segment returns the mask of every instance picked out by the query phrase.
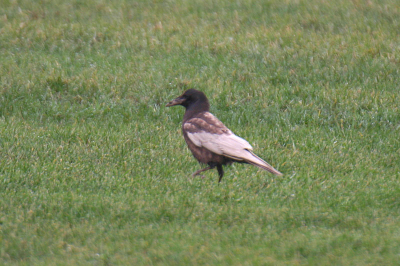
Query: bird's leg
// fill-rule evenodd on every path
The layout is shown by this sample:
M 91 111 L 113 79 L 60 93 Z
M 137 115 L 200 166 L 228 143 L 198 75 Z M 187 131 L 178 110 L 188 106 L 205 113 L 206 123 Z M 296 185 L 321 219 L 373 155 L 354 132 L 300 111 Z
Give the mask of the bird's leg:
M 217 165 L 217 168 L 219 176 L 219 181 L 218 182 L 220 183 L 224 174 L 224 172 L 222 166 L 223 165 Z
M 192 177 L 194 177 L 205 171 L 215 168 L 213 167 L 209 166 L 203 169 L 199 170 L 192 174 Z M 204 176 L 201 177 L 204 178 Z

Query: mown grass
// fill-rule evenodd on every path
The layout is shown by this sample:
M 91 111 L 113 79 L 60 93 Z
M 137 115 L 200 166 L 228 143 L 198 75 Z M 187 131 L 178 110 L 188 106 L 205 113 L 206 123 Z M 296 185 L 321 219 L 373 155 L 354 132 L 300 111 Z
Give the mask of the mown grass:
M 1 1 L 0 29 L 0 264 L 11 265 L 397 265 L 400 258 L 400 140 L 400 78 L 400 1 L 394 1 L 151 1 Z M 190 174 L 200 168 L 187 149 L 180 132 L 183 108 L 165 108 L 165 103 L 191 87 L 201 89 L 209 96 L 212 111 L 232 130 L 252 143 L 256 152 L 286 175 L 280 179 L 250 166 L 234 165 L 228 168 L 222 183 L 218 185 L 216 172 L 208 172 L 205 179 L 190 179 Z

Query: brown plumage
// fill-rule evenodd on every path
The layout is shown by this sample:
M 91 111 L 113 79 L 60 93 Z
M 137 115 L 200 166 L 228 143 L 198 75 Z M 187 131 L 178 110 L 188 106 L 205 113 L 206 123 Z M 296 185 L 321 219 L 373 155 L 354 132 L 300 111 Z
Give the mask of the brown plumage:
M 219 120 L 213 115 L 209 111 L 210 106 L 207 98 L 203 92 L 193 89 L 189 89 L 180 96 L 168 103 L 166 106 L 182 105 L 187 109 L 183 118 L 182 129 L 183 135 L 186 142 L 194 157 L 201 163 L 209 165 L 205 168 L 197 171 L 192 176 L 198 175 L 202 172 L 216 167 L 219 174 L 219 182 L 221 182 L 224 172 L 222 166 L 235 162 L 251 164 L 268 171 L 276 175 L 282 175 L 282 174 L 252 152 L 252 147 L 247 141 L 235 135 Z

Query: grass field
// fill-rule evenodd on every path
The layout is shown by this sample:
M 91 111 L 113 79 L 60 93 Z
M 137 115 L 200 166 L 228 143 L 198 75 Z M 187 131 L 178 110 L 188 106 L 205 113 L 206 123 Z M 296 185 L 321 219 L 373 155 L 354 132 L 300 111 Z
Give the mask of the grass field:
M 235 1 L 120 1 L 88 0 L 56 1 L 0 0 L 0 265 L 400 265 L 400 1 L 385 0 Z M 284 177 L 276 177 L 250 165 L 234 165 L 226 168 L 226 175 L 219 186 L 217 171 L 208 171 L 204 179 L 189 176 L 200 167 L 187 148 L 180 131 L 184 108 L 166 108 L 165 104 L 191 86 L 204 91 L 211 101 L 211 111 L 235 133 L 249 141 L 259 155 L 283 173 Z

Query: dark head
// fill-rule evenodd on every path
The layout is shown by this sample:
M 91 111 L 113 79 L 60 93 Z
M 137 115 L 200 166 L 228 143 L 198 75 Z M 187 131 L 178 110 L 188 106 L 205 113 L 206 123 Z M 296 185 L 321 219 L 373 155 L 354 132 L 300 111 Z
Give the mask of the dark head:
M 180 105 L 184 106 L 187 110 L 193 108 L 200 112 L 201 111 L 209 111 L 209 104 L 208 100 L 206 96 L 203 92 L 193 89 L 188 89 L 190 90 L 185 91 L 182 95 L 171 101 L 166 105 L 168 107 L 178 105 Z

